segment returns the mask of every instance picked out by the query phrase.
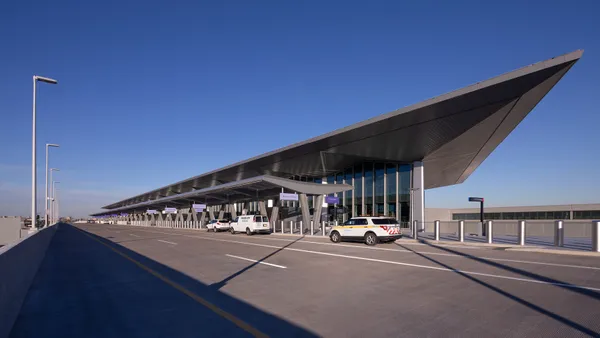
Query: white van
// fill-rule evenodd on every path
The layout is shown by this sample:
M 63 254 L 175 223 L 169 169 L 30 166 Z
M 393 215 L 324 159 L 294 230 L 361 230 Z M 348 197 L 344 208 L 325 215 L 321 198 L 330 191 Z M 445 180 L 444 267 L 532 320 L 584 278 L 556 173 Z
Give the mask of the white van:
M 255 233 L 270 233 L 271 231 L 268 217 L 259 215 L 245 215 L 236 217 L 230 224 L 230 231 L 233 235 L 238 232 L 244 232 L 248 235 L 251 235 Z

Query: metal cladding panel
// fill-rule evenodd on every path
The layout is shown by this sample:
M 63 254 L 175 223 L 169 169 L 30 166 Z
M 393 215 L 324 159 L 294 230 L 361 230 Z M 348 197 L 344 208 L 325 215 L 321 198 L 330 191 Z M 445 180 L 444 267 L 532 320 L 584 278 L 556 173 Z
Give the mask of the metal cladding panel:
M 391 161 L 401 163 L 424 161 L 426 166 L 425 189 L 455 184 L 464 181 L 531 110 L 581 56 L 583 51 L 577 51 L 572 53 L 544 61 L 386 114 L 286 147 L 134 197 L 105 207 L 110 209 L 140 201 L 144 201 L 189 192 L 195 188 L 202 188 L 264 175 L 288 177 L 293 175 L 312 176 L 322 176 L 342 170 L 355 163 L 366 160 Z M 519 98 L 515 106 L 507 115 L 506 106 Z

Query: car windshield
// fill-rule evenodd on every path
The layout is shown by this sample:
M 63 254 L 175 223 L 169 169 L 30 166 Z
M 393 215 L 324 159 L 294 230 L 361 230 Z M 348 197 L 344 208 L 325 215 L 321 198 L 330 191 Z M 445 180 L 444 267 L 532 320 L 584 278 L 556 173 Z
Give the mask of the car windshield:
M 398 222 L 396 219 L 390 218 L 373 218 L 372 220 L 373 224 L 377 225 L 398 224 Z

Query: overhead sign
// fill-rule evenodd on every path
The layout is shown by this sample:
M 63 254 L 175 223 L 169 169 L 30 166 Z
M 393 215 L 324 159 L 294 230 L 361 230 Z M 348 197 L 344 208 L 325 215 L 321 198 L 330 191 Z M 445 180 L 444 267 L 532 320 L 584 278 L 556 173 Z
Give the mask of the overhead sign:
M 177 213 L 177 208 L 167 207 L 164 209 L 165 214 L 166 213 Z
M 157 210 L 147 210 L 147 212 L 145 213 L 150 214 L 156 214 L 157 212 Z
M 298 201 L 298 196 L 297 194 L 287 193 L 280 193 L 280 200 Z
M 326 196 L 325 198 L 325 202 L 329 204 L 339 204 L 339 199 L 338 197 L 330 196 Z
M 201 212 L 205 210 L 206 208 L 206 204 L 193 204 L 192 207 L 196 212 Z
M 121 213 L 120 216 L 128 216 L 128 213 Z
M 470 202 L 484 202 L 484 198 L 478 197 L 469 197 L 468 200 Z

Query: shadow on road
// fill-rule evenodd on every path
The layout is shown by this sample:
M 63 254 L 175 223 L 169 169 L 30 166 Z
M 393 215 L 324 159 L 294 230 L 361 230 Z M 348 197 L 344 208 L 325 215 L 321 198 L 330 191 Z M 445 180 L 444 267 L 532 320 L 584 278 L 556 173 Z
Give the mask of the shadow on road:
M 225 286 L 228 282 L 247 271 L 258 265 L 262 262 L 271 257 L 282 251 L 286 248 L 289 247 L 300 240 L 304 238 L 304 236 L 299 238 L 276 250 L 253 263 L 237 272 L 227 277 L 221 281 L 210 285 L 211 288 L 219 289 Z
M 535 304 L 492 285 L 461 271 L 428 256 L 411 249 L 404 245 L 395 242 L 395 245 L 399 246 L 406 250 L 410 251 L 417 255 L 449 270 L 467 279 L 493 291 L 516 302 L 562 323 L 589 336 L 598 337 L 598 332 L 576 322 L 545 309 Z M 494 262 L 488 261 L 484 259 L 445 248 L 428 243 L 426 245 L 459 255 L 474 259 L 483 263 L 489 264 L 510 271 L 517 273 L 522 272 L 523 275 L 536 279 L 547 281 L 552 281 L 555 283 L 563 283 L 549 278 L 510 267 Z M 590 290 L 580 289 L 574 289 L 566 288 L 570 291 L 588 291 L 597 297 L 597 293 Z
M 220 291 L 178 271 L 99 236 L 75 228 L 66 224 L 60 224 L 25 300 L 11 333 L 11 337 L 194 337 L 239 337 L 243 336 L 306 337 L 317 337 L 313 332 Z

